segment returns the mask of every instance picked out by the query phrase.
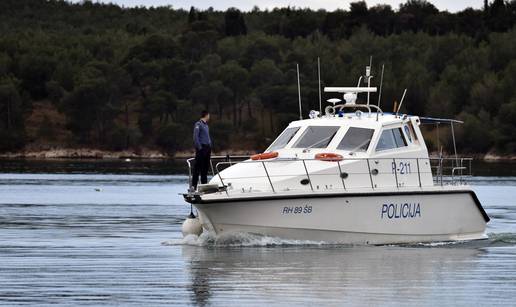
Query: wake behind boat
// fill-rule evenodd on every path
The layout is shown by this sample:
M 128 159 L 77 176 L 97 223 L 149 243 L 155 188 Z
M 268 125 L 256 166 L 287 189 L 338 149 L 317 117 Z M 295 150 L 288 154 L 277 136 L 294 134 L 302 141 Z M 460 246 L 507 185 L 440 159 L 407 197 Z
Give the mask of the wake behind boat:
M 427 118 L 402 114 L 383 113 L 379 106 L 369 104 L 369 94 L 376 91 L 375 87 L 360 87 L 355 87 L 325 87 L 325 92 L 343 94 L 344 102 L 336 98 L 330 99 L 323 115 L 315 111 L 310 111 L 310 118 L 291 122 L 265 152 L 243 160 L 236 157 L 214 157 L 212 163 L 213 176 L 210 182 L 184 194 L 185 200 L 197 208 L 202 229 L 218 234 L 244 232 L 288 239 L 321 241 L 350 244 L 381 244 L 486 239 L 485 229 L 489 218 L 475 194 L 466 181 L 471 174 L 471 159 L 457 156 L 430 158 L 420 127 L 424 123 L 446 123 L 452 126 L 459 121 Z M 367 94 L 367 104 L 357 104 L 357 96 L 361 93 Z M 189 168 L 194 159 L 188 159 Z

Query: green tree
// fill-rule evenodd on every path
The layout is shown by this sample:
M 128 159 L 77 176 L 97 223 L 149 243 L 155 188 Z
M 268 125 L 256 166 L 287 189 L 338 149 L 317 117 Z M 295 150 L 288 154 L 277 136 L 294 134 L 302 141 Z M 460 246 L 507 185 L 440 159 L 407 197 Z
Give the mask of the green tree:
M 159 146 L 171 154 L 175 153 L 180 148 L 182 144 L 182 140 L 184 140 L 184 134 L 181 127 L 177 124 L 171 123 L 160 128 L 158 132 L 158 136 L 156 142 Z
M 487 152 L 494 144 L 492 136 L 490 132 L 490 127 L 486 123 L 491 121 L 487 112 L 481 111 L 478 116 L 464 112 L 459 114 L 458 118 L 464 121 L 464 125 L 459 128 L 458 139 L 458 146 L 466 151 L 477 153 L 480 152 Z
M 47 97 L 46 82 L 50 80 L 56 65 L 54 59 L 48 56 L 41 54 L 30 54 L 24 55 L 20 61 L 20 77 L 23 89 L 24 89 L 31 94 L 32 98 L 37 99 L 41 99 Z
M 159 121 L 160 125 L 165 124 L 169 122 L 174 120 L 176 116 L 177 106 L 177 99 L 175 95 L 169 92 L 163 90 L 159 90 L 153 94 L 149 99 L 149 107 L 153 115 L 159 117 Z
M 488 9 L 487 14 L 486 22 L 488 27 L 491 31 L 500 32 L 506 31 L 512 26 L 514 17 L 511 13 L 504 0 L 494 0 Z
M 80 143 L 91 143 L 95 140 L 102 143 L 107 124 L 115 117 L 115 110 L 108 104 L 109 98 L 109 90 L 102 81 L 93 81 L 83 83 L 77 87 L 63 99 L 63 107 L 68 118 L 68 128 L 77 136 Z M 94 127 L 96 130 L 92 137 L 92 130 Z
M 243 14 L 236 8 L 230 8 L 224 13 L 225 29 L 225 35 L 230 36 L 247 35 L 247 26 L 246 26 Z
M 471 99 L 471 104 L 474 109 L 478 111 L 482 109 L 487 110 L 491 114 L 495 114 L 503 100 L 502 92 L 501 90 L 499 81 L 496 75 L 492 73 L 487 74 L 479 81 L 472 86 L 470 95 Z
M 121 112 L 121 99 L 128 89 L 127 88 L 130 84 L 130 77 L 121 69 L 104 62 L 93 61 L 87 64 L 80 75 L 77 78 L 76 83 L 79 85 L 63 99 L 62 107 L 68 118 L 68 126 L 72 132 L 76 135 L 81 143 L 90 143 L 105 144 L 110 130 L 114 127 L 114 120 Z
M 153 60 L 160 59 L 169 59 L 173 58 L 176 54 L 178 48 L 176 43 L 172 37 L 154 34 L 145 39 L 142 44 L 137 45 L 133 47 L 129 50 L 128 59 L 137 59 L 141 61 L 146 62 Z
M 178 59 L 174 59 L 169 61 L 164 62 L 160 74 L 160 79 L 161 87 L 175 94 L 180 99 L 186 98 L 191 89 L 191 85 L 190 81 L 188 77 L 188 65 L 183 61 Z
M 496 137 L 497 148 L 502 152 L 507 153 L 512 153 L 516 152 L 516 97 L 514 97 L 512 101 L 509 103 L 502 104 L 500 107 L 497 118 Z
M 427 29 L 428 24 L 428 20 L 433 16 L 437 15 L 439 11 L 434 5 L 429 2 L 425 0 L 408 0 L 407 2 L 400 4 L 399 12 L 400 16 L 400 26 L 406 28 L 410 29 L 415 32 L 425 29 Z
M 235 127 L 241 125 L 242 117 L 242 103 L 245 97 L 249 90 L 248 85 L 249 74 L 247 70 L 239 65 L 236 61 L 229 61 L 220 67 L 219 72 L 220 79 L 221 79 L 225 86 L 232 90 L 233 94 L 232 105 L 233 107 L 232 112 L 233 124 Z
M 20 149 L 25 143 L 25 128 L 23 116 L 22 100 L 16 85 L 17 81 L 12 79 L 5 78 L 0 80 L 0 151 Z

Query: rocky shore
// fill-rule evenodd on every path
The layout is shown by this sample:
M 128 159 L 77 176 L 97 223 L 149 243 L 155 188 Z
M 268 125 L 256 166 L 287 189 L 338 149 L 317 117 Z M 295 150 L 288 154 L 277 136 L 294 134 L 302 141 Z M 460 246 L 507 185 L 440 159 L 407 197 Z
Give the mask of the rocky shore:
M 486 161 L 516 161 L 516 155 L 499 155 L 491 153 L 490 153 L 483 155 L 482 159 Z
M 0 153 L 0 158 L 7 159 L 160 159 L 183 158 L 188 158 L 194 156 L 194 152 L 184 151 L 175 152 L 173 155 L 169 153 L 155 149 L 142 149 L 132 150 L 112 151 L 99 149 L 85 148 L 51 148 L 49 149 L 28 149 L 20 151 Z M 225 155 L 230 152 L 233 155 L 250 155 L 257 152 L 238 150 L 230 150 L 232 151 L 214 152 L 213 155 Z

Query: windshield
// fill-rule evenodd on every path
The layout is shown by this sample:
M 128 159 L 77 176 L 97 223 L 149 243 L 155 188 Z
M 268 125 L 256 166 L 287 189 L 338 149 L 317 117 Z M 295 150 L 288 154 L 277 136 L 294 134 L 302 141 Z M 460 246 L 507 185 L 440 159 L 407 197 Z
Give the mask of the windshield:
M 336 149 L 344 150 L 348 150 L 354 152 L 364 152 L 368 149 L 374 130 L 365 128 L 350 127 L 346 133 L 344 137 Z
M 298 148 L 326 148 L 331 141 L 338 130 L 339 130 L 339 126 L 310 126 L 305 129 L 302 135 L 296 143 L 291 147 Z
M 267 151 L 271 151 L 283 148 L 287 145 L 294 136 L 296 133 L 300 128 L 301 127 L 292 127 L 284 130 L 276 140 L 271 144 L 267 150 Z

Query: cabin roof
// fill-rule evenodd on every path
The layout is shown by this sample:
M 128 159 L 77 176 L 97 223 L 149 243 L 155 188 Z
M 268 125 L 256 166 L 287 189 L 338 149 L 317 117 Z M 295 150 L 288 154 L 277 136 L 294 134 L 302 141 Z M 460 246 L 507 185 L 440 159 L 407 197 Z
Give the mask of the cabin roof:
M 332 126 L 336 125 L 341 126 L 352 126 L 363 127 L 378 128 L 380 127 L 404 122 L 404 117 L 388 113 L 378 114 L 378 121 L 376 112 L 369 113 L 365 112 L 360 115 L 362 116 L 357 116 L 356 113 L 344 113 L 342 117 L 338 116 L 324 116 L 316 118 L 299 120 L 292 122 L 288 125 L 292 127 L 322 125 L 323 126 Z M 408 116 L 411 118 L 416 116 Z

